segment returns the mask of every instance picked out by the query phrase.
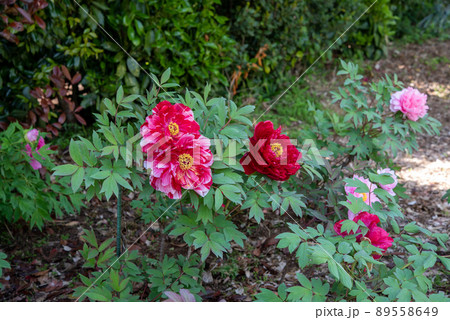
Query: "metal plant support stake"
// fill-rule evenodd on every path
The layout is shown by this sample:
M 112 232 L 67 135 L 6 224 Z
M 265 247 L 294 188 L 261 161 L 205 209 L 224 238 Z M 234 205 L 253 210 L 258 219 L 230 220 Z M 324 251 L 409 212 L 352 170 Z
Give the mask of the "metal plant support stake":
M 117 207 L 117 229 L 116 234 L 117 232 L 116 239 L 116 253 L 117 257 L 120 257 L 121 253 L 121 232 L 122 204 L 122 189 L 119 185 Z

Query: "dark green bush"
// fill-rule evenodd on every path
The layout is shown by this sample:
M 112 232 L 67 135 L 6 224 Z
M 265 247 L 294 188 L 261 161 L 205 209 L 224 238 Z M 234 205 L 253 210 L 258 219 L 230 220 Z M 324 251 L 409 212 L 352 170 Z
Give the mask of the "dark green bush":
M 81 9 L 73 0 L 49 1 L 49 6 L 36 13 L 45 24 L 26 24 L 24 31 L 13 33 L 18 39 L 18 44 L 0 37 L 0 95 L 0 121 L 7 122 L 8 116 L 24 120 L 29 115 L 28 111 L 38 106 L 38 101 L 29 94 L 36 87 L 44 88 L 49 83 L 52 67 L 64 65 L 73 73 L 79 72 L 82 76 L 83 96 L 73 97 L 77 105 L 101 108 L 100 99 L 112 95 L 121 84 L 131 93 L 145 93 L 151 80 L 149 73 L 160 74 L 170 66 L 175 81 L 193 89 L 199 89 L 208 81 L 216 91 L 229 81 L 233 72 L 241 65 L 244 72 L 249 63 L 253 63 L 260 48 L 268 45 L 267 55 L 259 66 L 252 70 L 248 79 L 256 86 L 265 87 L 262 93 L 272 99 L 290 72 L 299 65 L 308 66 L 314 61 L 372 4 L 373 0 L 305 0 L 265 0 L 259 1 L 193 0 L 189 1 L 171 0 L 156 1 L 134 0 L 118 1 L 112 0 L 87 1 Z M 401 36 L 435 10 L 431 1 L 378 0 L 362 18 L 352 26 L 320 60 L 329 61 L 336 55 L 355 58 L 378 58 L 382 56 L 389 38 L 394 35 Z M 102 29 L 92 20 L 98 21 Z M 135 60 L 143 67 L 136 65 Z M 118 44 L 131 56 L 124 52 Z
M 17 45 L 2 38 L 0 49 L 0 85 L 2 120 L 8 116 L 18 116 L 9 112 L 13 110 L 23 110 L 17 114 L 23 117 L 30 108 L 38 103 L 29 93 L 34 87 L 43 87 L 50 82 L 49 75 L 54 66 L 65 64 L 71 71 L 79 71 L 83 76 L 82 84 L 88 88 L 89 93 L 83 97 L 82 106 L 98 105 L 101 97 L 111 95 L 122 83 L 130 92 L 144 93 L 150 82 L 149 73 L 159 74 L 170 66 L 173 76 L 181 83 L 196 87 L 207 82 L 224 84 L 228 81 L 221 71 L 231 64 L 235 51 L 234 41 L 228 36 L 227 18 L 216 14 L 215 7 L 217 0 L 197 1 L 179 1 L 175 0 L 155 1 L 133 0 L 123 1 L 99 0 L 83 6 L 117 43 L 133 57 L 128 56 L 107 34 L 72 0 L 62 0 L 55 3 L 50 1 L 48 7 L 40 13 L 47 25 L 45 31 L 31 26 L 28 30 L 17 35 L 21 43 Z M 133 59 L 143 66 L 145 72 L 137 65 Z
M 240 56 L 246 59 L 253 56 L 259 48 L 266 44 L 270 46 L 269 57 L 264 60 L 264 71 L 269 72 L 275 69 L 281 73 L 299 63 L 309 64 L 316 60 L 374 1 L 353 1 L 349 0 L 341 1 L 319 0 L 296 1 L 282 0 L 264 0 L 259 2 L 233 1 L 233 6 L 227 6 L 224 0 L 223 9 L 230 18 L 232 35 L 240 45 L 240 49 L 244 53 Z M 373 6 L 350 30 L 343 35 L 334 48 L 325 55 L 325 59 L 331 59 L 333 51 L 348 56 L 357 55 L 361 57 L 379 58 L 385 49 L 388 37 L 394 33 L 395 19 L 389 7 L 389 0 L 379 0 Z

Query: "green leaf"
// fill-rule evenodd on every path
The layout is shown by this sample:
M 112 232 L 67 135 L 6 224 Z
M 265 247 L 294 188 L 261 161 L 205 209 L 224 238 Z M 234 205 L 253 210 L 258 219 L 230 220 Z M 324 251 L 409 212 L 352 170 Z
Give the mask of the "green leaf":
M 353 283 L 353 281 L 350 275 L 345 271 L 341 265 L 338 265 L 338 270 L 340 281 L 343 285 L 349 289 L 352 289 Z
M 111 115 L 114 115 L 116 113 L 116 109 L 113 105 L 112 101 L 110 99 L 106 98 L 103 101 L 104 103 Z
M 235 180 L 234 180 L 231 178 L 226 176 L 222 173 L 218 174 L 213 175 L 212 180 L 213 178 L 213 183 L 221 185 L 228 184 L 235 184 Z
M 330 259 L 329 261 L 328 259 L 328 268 L 331 274 L 338 280 L 340 280 L 340 275 L 337 264 L 335 261 Z
M 123 87 L 121 85 L 117 91 L 116 96 L 116 101 L 118 104 L 121 103 L 124 93 Z
M 209 255 L 211 251 L 211 242 L 209 241 L 207 241 L 201 249 L 200 254 L 201 252 L 201 260 L 203 261 L 207 260 L 206 259 Z
M 215 211 L 217 211 L 222 207 L 223 203 L 223 195 L 220 189 L 216 189 L 215 194 L 215 198 L 214 196 L 215 202 Z
M 66 165 L 61 165 L 56 167 L 53 169 L 54 171 L 53 175 L 58 176 L 66 176 L 71 175 L 76 172 L 79 167 L 79 166 L 74 165 L 70 164 L 64 164 Z
M 79 165 L 80 166 L 84 165 L 83 164 L 82 156 L 81 154 L 79 146 L 78 148 L 78 143 L 73 140 L 70 141 L 69 149 L 69 153 L 73 161 Z
M 256 223 L 260 223 L 263 218 L 264 220 L 264 214 L 261 208 L 256 204 L 252 206 L 249 213 L 249 218 L 256 218 L 254 219 L 258 222 Z
M 208 239 L 204 231 L 199 230 L 193 233 L 192 232 L 192 237 L 194 237 L 195 241 L 194 239 L 193 246 L 197 249 L 203 246 L 207 243 Z
M 222 185 L 219 189 L 221 190 L 224 196 L 233 202 L 238 203 L 240 203 L 242 198 L 241 197 L 239 188 L 233 185 Z
M 169 68 L 162 74 L 161 79 L 161 84 L 163 84 L 169 80 L 171 72 L 171 69 Z
M 98 250 L 100 251 L 98 252 L 102 252 L 103 251 L 110 246 L 113 241 L 116 239 L 113 238 L 109 238 L 111 239 L 106 239 L 100 246 Z
M 74 193 L 79 189 L 82 183 L 84 178 L 85 172 L 84 168 L 80 167 L 78 169 L 73 175 L 71 179 L 71 183 L 72 189 Z
M 87 259 L 89 259 L 87 260 L 95 258 L 98 254 L 99 253 L 97 249 L 91 248 L 88 253 Z
M 436 262 L 437 258 L 435 253 L 434 252 L 430 252 L 428 256 L 425 260 L 423 266 L 426 269 L 433 267 Z
M 404 288 L 400 290 L 400 291 L 396 297 L 398 300 L 398 302 L 410 302 L 411 300 L 411 291 L 407 289 Z
M 338 251 L 343 254 L 347 254 L 351 252 L 353 248 L 348 242 L 340 242 L 338 246 Z
M 273 292 L 267 289 L 263 288 L 262 287 L 260 294 L 259 292 L 256 296 L 257 300 L 255 301 L 264 302 L 282 302 L 282 300 Z
M 283 282 L 278 288 L 278 292 L 279 296 L 283 301 L 286 300 L 287 295 L 286 292 L 286 286 Z
M 394 183 L 394 180 L 391 175 L 387 173 L 381 174 L 377 174 L 369 173 L 369 178 L 371 182 L 373 182 L 378 183 L 382 185 L 386 185 Z
M 407 232 L 411 233 L 415 233 L 419 232 L 419 227 L 417 226 L 415 222 L 412 222 L 405 225 L 404 230 Z
M 355 192 L 360 193 L 368 193 L 369 191 L 369 189 L 367 185 L 363 182 L 358 179 L 353 179 L 347 178 L 349 179 L 344 179 L 345 182 L 347 182 L 347 186 L 352 187 L 357 187 L 357 190 L 356 188 Z
M 140 67 L 138 63 L 133 58 L 129 57 L 128 57 L 126 62 L 127 64 L 128 69 L 133 76 L 135 77 L 139 77 L 140 73 Z M 122 101 L 118 99 L 117 98 L 117 103 L 121 103 Z
M 308 245 L 306 242 L 302 242 L 299 247 L 296 254 L 297 260 L 300 267 L 300 268 L 304 268 L 309 264 Z
M 94 293 L 91 289 L 84 294 L 87 296 L 92 300 L 104 302 L 109 302 L 110 300 L 109 298 L 102 294 L 95 292 Z
M 311 290 L 312 289 L 312 285 L 310 281 L 308 280 L 306 276 L 301 273 L 297 273 L 297 278 L 302 286 L 306 288 Z
M 450 259 L 442 256 L 439 256 L 439 258 L 442 263 L 449 272 L 450 270 Z
M 390 221 L 391 223 L 391 225 L 395 233 L 398 234 L 400 233 L 400 229 L 397 222 L 393 217 Z
M 199 208 L 197 217 L 196 221 L 200 221 L 200 220 L 206 225 L 208 221 L 212 222 L 212 211 L 206 206 L 202 204 Z
M 111 175 L 111 171 L 99 171 L 97 172 L 91 176 L 90 177 L 90 178 L 95 179 L 101 180 L 105 179 Z
M 133 191 L 133 189 L 131 185 L 120 175 L 116 172 L 115 173 L 114 171 L 113 176 L 115 180 L 115 181 L 125 188 L 130 190 Z
M 109 200 L 113 193 L 117 195 L 118 193 L 118 187 L 117 183 L 113 177 L 112 175 L 105 180 L 103 182 L 102 187 L 100 193 L 103 193 L 104 191 L 106 199 Z
M 342 222 L 341 231 L 342 232 L 347 232 L 349 235 L 350 233 L 351 232 L 356 233 L 359 228 L 359 225 L 355 222 L 351 220 L 345 220 Z
M 120 283 L 119 275 L 118 271 L 113 269 L 111 269 L 110 274 L 110 276 L 112 287 L 114 290 L 119 292 L 120 290 L 120 286 L 119 281 Z

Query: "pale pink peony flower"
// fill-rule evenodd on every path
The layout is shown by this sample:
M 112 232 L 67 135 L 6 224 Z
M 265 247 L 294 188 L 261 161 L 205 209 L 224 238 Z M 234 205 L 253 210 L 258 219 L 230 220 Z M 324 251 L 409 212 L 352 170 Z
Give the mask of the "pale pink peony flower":
M 416 121 L 421 118 L 427 113 L 428 107 L 426 104 L 427 100 L 427 95 L 421 93 L 416 89 L 410 87 L 397 92 L 391 95 L 390 106 L 390 111 L 395 112 L 400 111 L 406 115 L 408 119 L 412 121 Z
M 379 202 L 379 200 L 373 191 L 377 188 L 377 186 L 369 181 L 370 180 L 359 176 L 355 174 L 352 179 L 357 179 L 364 183 L 368 186 L 370 192 L 366 193 L 359 193 L 355 191 L 358 187 L 352 187 L 347 185 L 344 187 L 347 194 L 351 194 L 356 197 L 358 198 L 362 198 L 365 203 L 370 206 L 371 206 L 373 202 Z M 348 213 L 348 217 L 351 221 L 358 213 L 354 213 L 349 210 Z
M 172 144 L 166 144 L 166 149 L 159 149 L 153 153 L 148 153 L 148 159 L 144 163 L 145 167 L 151 169 L 150 182 L 153 188 L 164 193 L 171 199 L 180 199 L 182 195 L 182 189 L 193 190 L 203 197 L 207 194 L 212 184 L 211 166 L 213 162 L 213 155 L 209 149 L 211 140 L 199 134 L 188 134 L 186 133 Z
M 36 141 L 38 136 L 39 132 L 37 129 L 33 129 L 27 132 L 25 137 L 28 142 L 32 142 Z
M 169 299 L 162 301 L 165 302 L 196 302 L 195 296 L 188 290 L 186 289 L 180 289 L 179 294 L 176 293 L 171 291 L 164 291 L 164 293 L 168 298 Z
M 41 169 L 42 167 L 41 163 L 35 159 L 34 158 L 32 154 L 32 149 L 30 145 L 28 143 L 26 146 L 26 151 L 27 155 L 31 158 L 30 162 L 29 162 L 33 169 L 36 170 Z M 39 154 L 39 152 L 38 150 L 42 148 L 45 144 L 45 142 L 43 138 L 41 136 L 36 147 L 35 151 Z
M 395 192 L 392 190 L 397 186 L 398 182 L 397 177 L 394 171 L 388 168 L 384 168 L 386 169 L 381 169 L 377 170 L 377 173 L 380 174 L 386 173 L 391 175 L 391 176 L 394 180 L 394 182 L 390 184 L 385 185 L 381 185 L 380 183 L 380 187 L 385 190 L 390 194 L 393 196 L 395 196 Z

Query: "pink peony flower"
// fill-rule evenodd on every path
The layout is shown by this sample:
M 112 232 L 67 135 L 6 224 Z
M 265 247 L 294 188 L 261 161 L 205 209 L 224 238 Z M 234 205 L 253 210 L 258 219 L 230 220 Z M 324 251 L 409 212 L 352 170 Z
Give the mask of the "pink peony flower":
M 182 195 L 181 189 L 193 190 L 203 197 L 207 194 L 212 184 L 211 166 L 213 162 L 213 155 L 209 149 L 210 145 L 209 139 L 199 134 L 189 134 L 185 133 L 165 149 L 159 149 L 153 153 L 148 155 L 148 159 L 144 163 L 145 167 L 151 169 L 150 182 L 153 187 L 157 190 L 163 192 L 171 199 L 180 199 Z
M 368 186 L 370 192 L 366 193 L 359 193 L 355 191 L 358 187 L 351 187 L 347 185 L 344 187 L 347 195 L 350 194 L 358 198 L 362 198 L 365 203 L 370 206 L 371 206 L 373 202 L 379 202 L 379 200 L 373 191 L 378 187 L 376 185 L 371 183 L 368 179 L 361 177 L 355 174 L 352 179 L 357 179 L 364 183 Z M 357 215 L 354 213 L 349 210 L 348 213 L 348 219 L 352 219 Z
M 26 146 L 26 151 L 27 155 L 31 158 L 30 162 L 29 162 L 33 169 L 36 170 L 41 169 L 42 167 L 41 163 L 35 159 L 34 158 L 32 154 L 32 149 L 30 145 L 28 143 Z M 45 144 L 45 142 L 43 138 L 41 136 L 36 147 L 35 151 L 39 154 L 38 150 L 42 148 Z
M 186 133 L 194 134 L 199 132 L 200 127 L 194 119 L 193 111 L 190 108 L 179 103 L 173 105 L 167 101 L 161 101 L 152 111 L 153 114 L 147 117 L 144 123 L 141 127 L 140 131 L 143 138 L 140 143 L 144 153 L 156 148 L 151 148 L 156 145 L 159 149 L 158 145 L 174 139 L 177 139 Z
M 36 141 L 38 136 L 39 132 L 37 129 L 33 129 L 27 132 L 25 137 L 28 142 L 32 142 Z
M 427 99 L 427 95 L 420 93 L 417 89 L 409 88 L 393 93 L 391 97 L 390 104 L 390 111 L 395 112 L 400 111 L 406 115 L 408 119 L 412 121 L 416 121 L 421 118 L 426 114 L 429 107 L 426 105 Z
M 381 169 L 377 170 L 377 173 L 380 174 L 386 173 L 391 175 L 391 176 L 394 180 L 394 182 L 390 184 L 385 185 L 381 185 L 380 183 L 380 187 L 385 190 L 390 194 L 393 196 L 395 196 L 395 192 L 392 190 L 397 186 L 398 182 L 397 177 L 394 171 L 388 168 L 384 168 L 386 169 Z

